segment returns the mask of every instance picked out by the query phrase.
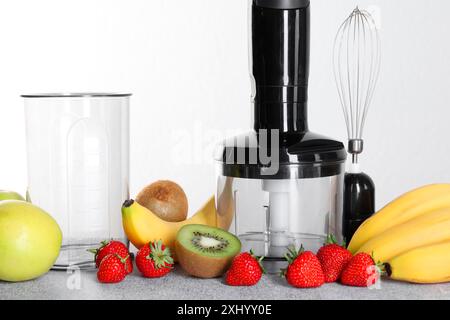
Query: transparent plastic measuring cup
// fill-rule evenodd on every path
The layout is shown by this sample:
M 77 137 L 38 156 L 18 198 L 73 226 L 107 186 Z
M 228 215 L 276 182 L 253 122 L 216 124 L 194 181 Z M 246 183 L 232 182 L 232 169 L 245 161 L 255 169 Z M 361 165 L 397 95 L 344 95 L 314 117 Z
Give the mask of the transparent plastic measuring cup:
M 126 242 L 121 220 L 121 205 L 129 196 L 129 94 L 84 93 L 74 94 L 39 94 L 22 96 L 25 100 L 25 108 L 28 168 L 28 197 L 31 202 L 42 208 L 54 217 L 60 226 L 63 233 L 63 245 L 54 269 L 66 269 L 70 267 L 93 267 L 93 255 L 86 250 L 97 247 L 101 241 L 108 239 L 116 239 Z

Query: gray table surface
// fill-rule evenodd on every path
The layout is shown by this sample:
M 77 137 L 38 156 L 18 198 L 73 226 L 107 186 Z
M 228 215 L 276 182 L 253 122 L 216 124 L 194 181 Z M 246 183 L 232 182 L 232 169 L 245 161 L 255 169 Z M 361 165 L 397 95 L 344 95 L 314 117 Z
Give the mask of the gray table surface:
M 102 284 L 97 281 L 95 271 L 89 271 L 77 272 L 70 274 L 64 271 L 52 271 L 36 280 L 20 283 L 12 283 L 0 282 L 0 299 L 142 299 L 210 300 L 214 299 L 221 300 L 234 299 L 238 300 L 285 299 L 289 300 L 328 299 L 365 299 L 369 300 L 398 299 L 441 299 L 450 300 L 450 284 L 424 285 L 416 285 L 385 280 L 381 281 L 379 289 L 355 288 L 346 287 L 338 284 L 329 284 L 317 289 L 298 289 L 290 287 L 284 280 L 275 275 L 265 275 L 261 281 L 255 287 L 230 287 L 224 284 L 222 279 L 203 280 L 190 277 L 180 270 L 175 270 L 166 277 L 158 279 L 146 279 L 140 276 L 136 271 L 119 284 Z

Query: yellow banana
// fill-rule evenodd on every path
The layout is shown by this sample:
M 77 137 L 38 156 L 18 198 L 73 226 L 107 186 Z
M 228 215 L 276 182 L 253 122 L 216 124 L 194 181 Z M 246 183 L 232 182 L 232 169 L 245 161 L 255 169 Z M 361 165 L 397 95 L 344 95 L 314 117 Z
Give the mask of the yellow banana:
M 450 241 L 450 207 L 420 216 L 405 223 L 394 227 L 380 234 L 366 242 L 358 251 L 372 254 L 375 261 L 385 262 L 403 253 L 418 247 L 446 241 Z
M 389 260 L 390 261 L 384 265 L 388 276 L 395 280 L 423 284 L 432 284 L 437 283 L 450 282 L 450 241 L 437 244 L 416 248 L 406 252 Z
M 227 176 L 224 187 L 218 198 L 217 205 L 217 221 L 218 227 L 223 229 L 228 230 L 233 220 L 234 216 L 235 208 L 234 203 L 235 205 L 235 200 L 233 190 L 233 186 L 234 178 L 228 177 Z
M 386 206 L 373 216 L 364 222 L 357 231 L 351 240 L 348 249 L 353 253 L 357 252 L 362 245 L 370 239 L 389 229 L 426 213 L 447 207 L 450 207 L 450 184 L 435 184 L 419 188 L 403 195 Z
M 139 248 L 151 241 L 161 240 L 164 244 L 172 249 L 174 248 L 174 243 L 178 230 L 183 226 L 189 224 L 200 224 L 212 226 L 217 226 L 216 218 L 215 200 L 213 196 L 193 217 L 181 222 L 170 222 L 163 220 L 157 216 L 151 211 L 133 200 L 129 200 L 125 202 L 122 208 L 122 220 L 124 230 L 128 238 L 135 247 Z

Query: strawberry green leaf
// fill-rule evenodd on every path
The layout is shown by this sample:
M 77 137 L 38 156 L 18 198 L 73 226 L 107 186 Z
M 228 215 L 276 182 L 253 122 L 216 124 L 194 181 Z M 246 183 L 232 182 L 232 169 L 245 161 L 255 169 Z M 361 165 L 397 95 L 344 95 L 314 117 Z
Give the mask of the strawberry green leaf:
M 149 256 L 146 258 L 153 260 L 156 269 L 165 268 L 172 268 L 174 261 L 171 255 L 170 249 L 168 247 L 162 248 L 162 241 L 160 240 L 156 242 L 150 243 L 149 244 L 151 250 Z

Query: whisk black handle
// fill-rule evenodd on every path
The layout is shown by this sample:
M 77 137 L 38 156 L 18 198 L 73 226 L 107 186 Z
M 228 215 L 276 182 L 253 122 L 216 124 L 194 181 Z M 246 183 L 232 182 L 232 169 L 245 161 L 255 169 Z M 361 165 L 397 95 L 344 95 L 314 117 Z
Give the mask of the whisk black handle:
M 375 213 L 375 186 L 373 181 L 366 173 L 346 173 L 344 181 L 343 231 L 344 237 L 347 243 L 349 243 L 354 234 L 361 224 Z

